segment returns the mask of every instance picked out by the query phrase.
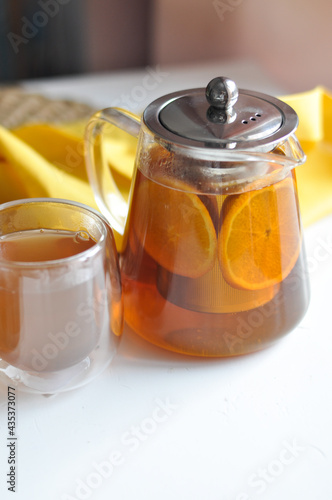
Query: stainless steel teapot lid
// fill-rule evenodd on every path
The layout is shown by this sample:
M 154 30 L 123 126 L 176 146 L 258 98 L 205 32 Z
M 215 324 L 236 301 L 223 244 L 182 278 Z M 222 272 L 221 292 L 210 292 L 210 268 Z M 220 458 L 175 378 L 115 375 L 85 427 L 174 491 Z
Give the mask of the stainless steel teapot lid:
M 274 97 L 261 93 L 237 88 L 236 84 L 232 80 L 222 77 L 217 77 L 212 80 L 205 89 L 200 88 L 181 91 L 164 96 L 151 103 L 146 109 L 143 116 L 144 123 L 154 133 L 168 142 L 188 147 L 236 150 L 251 150 L 263 152 L 270 151 L 295 131 L 298 125 L 298 118 L 296 113 L 289 105 Z

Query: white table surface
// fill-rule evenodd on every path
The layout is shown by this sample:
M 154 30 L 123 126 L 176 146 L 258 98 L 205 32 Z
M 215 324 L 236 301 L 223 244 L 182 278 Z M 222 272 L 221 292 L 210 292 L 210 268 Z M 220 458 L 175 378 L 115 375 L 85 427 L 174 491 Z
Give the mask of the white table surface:
M 119 351 L 110 368 L 89 385 L 76 391 L 49 398 L 17 392 L 17 490 L 15 494 L 7 491 L 7 387 L 0 384 L 0 498 L 22 500 L 71 500 L 76 499 L 109 500 L 261 500 L 332 500 L 332 389 L 332 337 L 331 316 L 332 250 L 332 216 L 326 218 L 305 231 L 311 281 L 312 297 L 309 309 L 301 324 L 274 347 L 249 356 L 223 360 L 204 360 L 169 353 L 147 343 L 126 329 Z M 251 63 L 208 64 L 204 67 L 167 69 L 167 74 L 154 90 L 144 88 L 146 71 L 32 82 L 26 83 L 27 88 L 50 96 L 77 99 L 101 107 L 111 105 L 125 93 L 131 96 L 132 89 L 139 86 L 146 90 L 146 97 L 136 104 L 139 108 L 159 95 L 181 88 L 201 86 L 218 74 L 224 74 L 237 80 L 240 86 L 278 94 L 288 90 L 279 88 L 258 68 L 251 72 Z M 321 251 L 322 240 L 330 251 Z

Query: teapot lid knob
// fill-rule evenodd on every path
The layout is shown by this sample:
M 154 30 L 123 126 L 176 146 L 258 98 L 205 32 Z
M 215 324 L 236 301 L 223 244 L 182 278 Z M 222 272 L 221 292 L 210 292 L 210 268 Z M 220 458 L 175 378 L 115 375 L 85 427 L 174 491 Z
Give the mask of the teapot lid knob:
M 294 132 L 298 124 L 298 118 L 294 110 L 284 102 L 274 97 L 258 92 L 238 88 L 234 81 L 225 77 L 216 77 L 210 81 L 206 88 L 197 88 L 180 91 L 163 96 L 149 105 L 143 113 L 143 123 L 157 136 L 175 145 L 197 148 L 251 150 L 265 152 L 270 151 Z
M 230 79 L 223 77 L 216 77 L 210 81 L 206 88 L 205 94 L 208 102 L 212 107 L 225 110 L 232 108 L 237 101 L 239 93 L 235 82 Z

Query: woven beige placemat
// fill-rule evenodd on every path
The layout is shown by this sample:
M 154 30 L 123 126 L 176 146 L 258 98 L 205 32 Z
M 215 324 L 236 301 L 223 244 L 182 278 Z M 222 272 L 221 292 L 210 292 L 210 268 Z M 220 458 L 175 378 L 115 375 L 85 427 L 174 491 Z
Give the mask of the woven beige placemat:
M 18 87 L 0 87 L 0 124 L 7 128 L 12 129 L 28 123 L 62 123 L 87 119 L 94 113 L 95 109 L 85 104 L 68 100 L 56 100 L 50 99 L 38 94 L 29 93 Z

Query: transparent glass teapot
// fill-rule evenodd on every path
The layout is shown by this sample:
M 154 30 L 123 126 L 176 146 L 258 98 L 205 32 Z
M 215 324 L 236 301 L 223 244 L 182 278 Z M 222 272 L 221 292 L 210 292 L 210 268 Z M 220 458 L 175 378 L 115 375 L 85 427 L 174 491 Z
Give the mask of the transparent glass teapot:
M 299 120 L 293 109 L 276 98 L 252 91 L 238 90 L 234 82 L 218 76 L 204 89 L 191 89 L 167 95 L 151 103 L 140 118 L 124 110 L 113 108 L 102 110 L 92 117 L 86 132 L 88 174 L 98 205 L 113 227 L 123 238 L 119 250 L 125 301 L 125 320 L 134 331 L 149 341 L 164 348 L 181 353 L 204 356 L 231 356 L 252 352 L 266 347 L 294 328 L 303 317 L 309 303 L 309 290 L 294 167 L 304 163 L 305 156 L 294 134 Z M 138 138 L 135 166 L 128 204 L 121 195 L 103 156 L 104 126 L 107 122 Z

